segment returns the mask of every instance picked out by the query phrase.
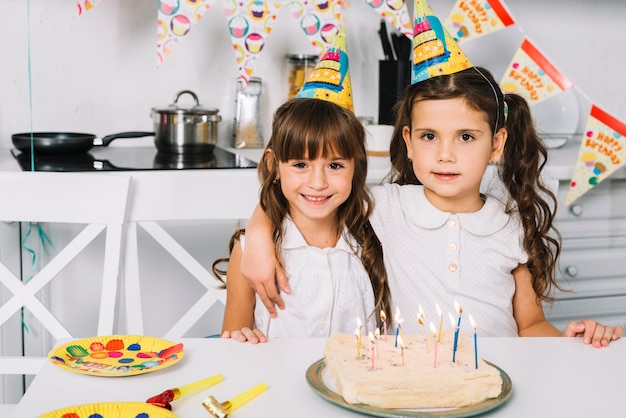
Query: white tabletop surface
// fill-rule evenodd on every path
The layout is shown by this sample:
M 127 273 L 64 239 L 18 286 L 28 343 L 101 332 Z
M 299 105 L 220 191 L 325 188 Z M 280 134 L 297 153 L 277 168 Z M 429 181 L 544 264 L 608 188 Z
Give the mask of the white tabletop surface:
M 322 357 L 324 339 L 275 339 L 266 344 L 254 345 L 219 339 L 183 339 L 185 356 L 178 364 L 150 373 L 127 377 L 100 377 L 69 372 L 47 362 L 33 382 L 14 413 L 15 418 L 29 418 L 67 406 L 89 403 L 119 401 L 143 401 L 168 389 L 183 385 L 219 373 L 224 374 L 224 380 L 212 388 L 182 397 L 172 402 L 174 412 L 181 418 L 209 417 L 201 403 L 209 394 L 222 402 L 259 383 L 266 382 L 269 387 L 267 391 L 232 413 L 231 417 L 333 417 L 364 416 L 327 402 L 312 391 L 306 381 L 305 374 L 308 367 Z M 609 348 L 597 349 L 585 345 L 577 338 L 479 338 L 479 355 L 504 369 L 512 381 L 512 394 L 508 401 L 483 416 L 516 417 L 607 417 L 626 416 L 623 382 L 626 377 L 626 339 L 613 342 Z

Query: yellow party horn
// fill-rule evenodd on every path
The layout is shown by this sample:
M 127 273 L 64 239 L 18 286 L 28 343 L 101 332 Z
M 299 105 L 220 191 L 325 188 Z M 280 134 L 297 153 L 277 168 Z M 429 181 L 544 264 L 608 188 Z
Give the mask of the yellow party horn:
M 179 387 L 166 390 L 160 394 L 150 398 L 145 402 L 147 403 L 162 407 L 171 410 L 172 408 L 170 402 L 179 398 L 182 396 L 210 387 L 222 381 L 224 376 L 220 374 L 216 374 L 216 375 L 185 385 Z
M 226 418 L 231 412 L 260 394 L 266 390 L 268 386 L 266 383 L 262 383 L 238 395 L 231 399 L 221 403 L 212 396 L 210 396 L 202 402 L 203 406 L 216 418 Z

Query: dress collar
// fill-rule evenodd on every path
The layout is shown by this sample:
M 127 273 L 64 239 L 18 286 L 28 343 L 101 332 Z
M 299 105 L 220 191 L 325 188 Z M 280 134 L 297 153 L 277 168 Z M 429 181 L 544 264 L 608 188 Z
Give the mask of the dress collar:
M 306 241 L 301 233 L 291 218 L 288 215 L 283 221 L 283 226 L 284 234 L 281 248 L 286 249 L 302 248 L 307 247 L 316 248 L 310 246 Z M 339 238 L 337 243 L 334 248 L 335 249 L 345 251 L 350 253 L 354 253 L 357 246 L 356 241 L 344 226 L 343 232 Z M 323 250 L 329 250 L 334 249 L 329 247 Z M 345 237 L 347 237 L 347 242 Z
M 486 195 L 485 203 L 479 211 L 472 213 L 463 213 L 453 214 L 439 210 L 430 203 L 425 195 L 423 186 L 415 185 L 400 186 L 400 200 L 401 206 L 405 215 L 411 222 L 424 229 L 435 229 L 440 227 L 452 218 L 460 220 L 461 227 L 473 234 L 478 235 L 490 235 L 504 228 L 510 220 L 510 216 L 504 212 L 504 204 L 496 198 L 490 195 Z

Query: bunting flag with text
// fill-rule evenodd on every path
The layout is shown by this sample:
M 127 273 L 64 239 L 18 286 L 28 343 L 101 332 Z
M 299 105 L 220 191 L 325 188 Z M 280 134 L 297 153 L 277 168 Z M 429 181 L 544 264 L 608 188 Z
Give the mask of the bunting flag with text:
M 245 4 L 236 0 L 224 0 L 224 10 L 228 23 L 229 32 L 239 71 L 239 78 L 244 89 L 247 85 L 252 74 L 254 65 L 263 50 L 280 9 L 281 3 L 270 0 L 253 0 Z
M 561 74 L 555 67 L 528 39 L 524 39 L 504 73 L 500 85 L 502 89 L 505 93 L 515 93 L 520 95 L 526 99 L 531 105 L 556 95 L 574 86 L 563 74 Z
M 77 16 L 81 15 L 97 5 L 103 1 L 104 0 L 82 0 L 77 3 Z
M 505 28 L 514 24 L 514 20 L 503 2 L 499 0 L 457 0 L 451 11 L 443 24 L 456 41 L 460 42 L 477 38 Z
M 158 5 L 157 36 L 157 66 L 163 63 L 167 56 L 171 54 L 173 46 L 189 33 L 192 27 L 201 19 L 204 14 L 210 7 L 214 0 L 200 0 L 190 1 L 182 3 L 177 0 L 159 0 Z
M 625 164 L 626 158 L 626 125 L 605 112 L 593 104 L 586 125 L 584 136 L 581 141 L 581 145 L 571 181 L 569 190 L 566 200 L 566 205 L 568 205 L 608 177 L 616 170 Z
M 383 18 L 390 24 L 407 37 L 413 39 L 412 20 L 407 8 L 405 0 L 392 0 L 388 1 L 380 0 L 364 0 L 371 7 Z
M 289 2 L 288 6 L 292 14 L 299 22 L 300 26 L 315 48 L 320 57 L 324 54 L 327 49 L 331 47 L 335 38 L 339 31 L 343 26 L 343 0 L 296 0 Z

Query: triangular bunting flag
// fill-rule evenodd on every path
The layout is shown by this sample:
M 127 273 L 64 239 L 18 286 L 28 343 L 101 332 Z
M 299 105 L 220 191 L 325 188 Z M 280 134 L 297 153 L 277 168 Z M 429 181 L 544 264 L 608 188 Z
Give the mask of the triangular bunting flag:
M 289 2 L 289 6 L 292 16 L 298 20 L 300 25 L 306 36 L 310 38 L 311 42 L 321 57 L 332 44 L 343 25 L 342 4 L 342 0 L 296 0 Z
M 239 71 L 239 79 L 245 89 L 253 72 L 254 64 L 261 54 L 280 10 L 281 3 L 268 0 L 254 0 L 245 4 L 236 0 L 225 0 L 224 5 L 224 11 L 228 21 L 228 26 Z
M 514 20 L 502 1 L 498 0 L 470 1 L 472 0 L 457 0 L 444 24 L 446 28 L 455 39 L 459 42 L 469 40 L 498 31 L 514 24 Z
M 410 39 L 413 37 L 411 18 L 408 11 L 405 0 L 388 1 L 380 0 L 365 0 L 365 2 L 390 24 Z
M 599 108 L 593 105 L 587 122 L 578 157 L 570 184 L 570 188 L 565 203 L 568 205 L 585 193 L 590 190 L 626 163 L 626 125 L 608 114 Z
M 157 66 L 160 65 L 171 52 L 174 45 L 187 35 L 191 29 L 202 17 L 209 8 L 214 0 L 198 0 L 190 2 L 180 2 L 177 0 L 170 1 L 162 0 L 158 2 L 157 61 Z
M 515 93 L 521 95 L 531 104 L 537 103 L 548 98 L 558 94 L 567 89 L 571 88 L 573 84 L 558 71 L 551 63 L 529 40 L 525 39 L 515 54 L 511 62 L 507 68 L 500 83 L 502 90 L 506 93 Z
M 77 14 L 75 15 L 79 16 L 88 11 L 92 8 L 96 6 L 104 0 L 82 0 L 77 3 Z

